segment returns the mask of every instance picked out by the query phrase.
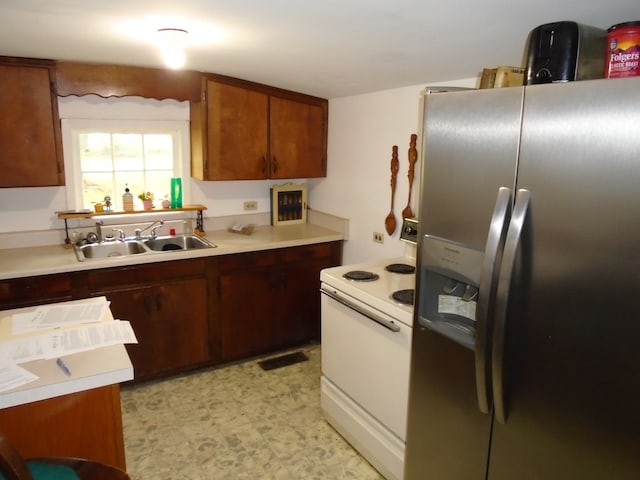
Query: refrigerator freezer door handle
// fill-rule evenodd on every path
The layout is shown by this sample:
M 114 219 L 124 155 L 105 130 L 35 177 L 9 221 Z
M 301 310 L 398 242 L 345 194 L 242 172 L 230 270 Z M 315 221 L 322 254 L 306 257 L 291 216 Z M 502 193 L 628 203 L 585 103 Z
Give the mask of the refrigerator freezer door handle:
M 492 386 L 495 417 L 498 422 L 504 424 L 507 417 L 504 392 L 504 344 L 507 316 L 507 311 L 511 282 L 516 256 L 530 201 L 530 191 L 520 188 L 517 193 L 512 217 L 507 234 L 496 294 L 495 324 L 493 333 L 492 352 Z
M 496 288 L 498 268 L 498 254 L 504 244 L 509 217 L 511 213 L 512 195 L 512 189 L 505 187 L 501 187 L 498 192 L 489 228 L 480 278 L 480 283 L 476 319 L 475 366 L 476 388 L 479 410 L 484 413 L 489 413 L 490 407 L 490 388 L 488 370 L 489 360 L 488 337 L 490 330 L 490 321 L 489 314 Z

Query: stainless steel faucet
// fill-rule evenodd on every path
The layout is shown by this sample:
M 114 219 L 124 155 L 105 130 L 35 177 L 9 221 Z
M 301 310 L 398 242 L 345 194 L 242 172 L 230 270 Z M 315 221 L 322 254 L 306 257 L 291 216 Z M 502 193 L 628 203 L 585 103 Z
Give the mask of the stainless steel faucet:
M 124 241 L 126 237 L 125 232 L 124 233 L 123 229 L 117 228 L 113 228 L 112 231 L 117 232 L 119 232 L 119 239 L 120 241 Z
M 160 220 L 152 223 L 143 229 L 136 229 L 135 232 L 136 239 L 141 239 L 142 237 L 142 233 L 150 229 L 151 228 L 152 229 L 150 233 L 150 238 L 156 238 L 157 234 L 156 229 L 164 224 L 164 220 Z
M 102 220 L 98 220 L 97 222 L 96 220 L 96 233 L 98 238 L 98 242 L 102 242 L 103 238 L 102 233 L 102 228 L 103 224 L 104 224 Z

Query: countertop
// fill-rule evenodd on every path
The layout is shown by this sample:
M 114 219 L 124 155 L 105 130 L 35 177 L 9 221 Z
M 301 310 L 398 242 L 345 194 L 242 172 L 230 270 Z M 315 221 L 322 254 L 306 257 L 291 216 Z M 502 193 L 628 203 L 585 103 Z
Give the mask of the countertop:
M 216 248 L 161 252 L 150 254 L 135 255 L 79 262 L 73 250 L 60 245 L 37 246 L 33 247 L 0 249 L 0 280 L 33 276 L 130 265 L 153 263 L 157 262 L 222 255 L 305 245 L 344 240 L 343 233 L 309 223 L 286 226 L 256 226 L 251 235 L 233 233 L 223 230 L 207 232 L 205 238 L 218 246 Z
M 88 351 L 66 355 L 63 359 L 73 373 L 68 377 L 56 364 L 54 359 L 32 361 L 20 364 L 24 368 L 39 376 L 37 380 L 5 392 L 0 393 L 0 409 L 78 392 L 123 382 L 133 379 L 133 368 L 124 345 L 119 344 L 99 348 Z M 0 311 L 0 325 L 10 322 L 13 314 L 31 311 L 37 307 L 26 307 L 12 310 Z M 65 303 L 79 303 L 96 300 L 95 299 L 73 300 Z M 113 317 L 108 310 L 108 318 L 113 321 Z

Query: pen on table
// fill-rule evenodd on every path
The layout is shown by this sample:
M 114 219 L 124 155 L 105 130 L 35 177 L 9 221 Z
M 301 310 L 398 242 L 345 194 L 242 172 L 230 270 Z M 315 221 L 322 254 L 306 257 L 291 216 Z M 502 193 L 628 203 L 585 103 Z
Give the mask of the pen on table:
M 68 376 L 72 375 L 71 374 L 71 371 L 64 361 L 60 358 L 59 357 L 56 361 L 56 363 L 64 373 Z

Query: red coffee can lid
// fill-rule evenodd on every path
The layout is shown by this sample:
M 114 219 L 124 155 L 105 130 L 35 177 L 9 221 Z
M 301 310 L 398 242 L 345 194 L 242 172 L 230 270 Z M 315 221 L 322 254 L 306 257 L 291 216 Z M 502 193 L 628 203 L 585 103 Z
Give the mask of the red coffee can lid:
M 629 21 L 631 22 L 627 22 L 616 24 L 610 27 L 607 31 L 610 32 L 621 29 L 621 28 L 634 27 L 640 27 L 640 21 Z

